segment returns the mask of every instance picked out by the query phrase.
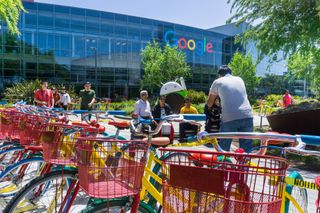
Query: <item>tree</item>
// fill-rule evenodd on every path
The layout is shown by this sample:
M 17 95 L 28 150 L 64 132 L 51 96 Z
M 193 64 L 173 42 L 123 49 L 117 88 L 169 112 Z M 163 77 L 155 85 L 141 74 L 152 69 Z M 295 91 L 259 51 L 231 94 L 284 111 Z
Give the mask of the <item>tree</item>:
M 319 90 L 320 78 L 319 72 L 320 70 L 320 64 L 315 62 L 320 62 L 320 52 L 319 45 L 320 39 L 319 35 L 320 31 L 320 0 L 270 0 L 266 1 L 254 0 L 228 0 L 229 3 L 232 2 L 232 9 L 235 10 L 235 14 L 227 22 L 235 21 L 239 24 L 243 23 L 247 23 L 251 26 L 243 35 L 238 37 L 244 43 L 253 40 L 256 44 L 259 54 L 259 60 L 265 55 L 269 55 L 272 60 L 277 60 L 278 51 L 283 51 L 285 58 L 289 59 L 290 68 L 295 77 L 300 78 L 311 79 L 311 85 L 314 91 Z M 310 59 L 312 62 L 310 65 Z
M 25 11 L 23 6 L 21 0 L 0 0 L 0 20 L 3 20 L 6 24 L 9 30 L 12 34 L 16 34 L 20 35 L 20 33 L 18 27 L 19 15 L 21 11 Z
M 186 57 L 184 53 L 178 50 L 178 48 L 169 46 L 168 44 L 162 49 L 157 42 L 150 42 L 142 52 L 142 63 L 144 66 L 144 73 L 143 78 L 141 82 L 141 86 L 150 89 L 156 89 L 161 87 L 162 83 L 166 83 L 167 81 L 171 81 L 177 78 L 182 77 L 186 78 L 190 76 L 190 68 L 186 62 Z
M 229 3 L 232 2 L 232 10 L 235 10 L 235 14 L 227 22 L 237 21 L 237 24 L 246 23 L 252 26 L 244 34 L 241 38 L 244 43 L 254 40 L 259 51 L 259 56 L 267 55 L 271 55 L 276 59 L 278 51 L 282 50 L 285 54 L 289 54 L 289 56 L 298 52 L 307 53 L 311 50 L 316 47 L 320 40 L 319 34 L 320 32 L 320 18 L 319 13 L 320 9 L 318 0 L 270 0 L 266 1 L 254 0 L 228 0 Z
M 320 50 L 316 51 L 313 51 L 308 54 L 303 54 L 297 53 L 291 56 L 288 61 L 289 72 L 291 73 L 298 78 L 302 78 L 306 80 L 308 82 L 310 82 L 310 87 L 313 93 L 318 97 L 320 96 L 320 79 L 319 75 L 320 71 Z
M 264 95 L 269 94 L 280 94 L 282 95 L 285 89 L 289 89 L 289 85 L 288 80 L 286 77 L 287 76 L 279 76 L 272 74 L 266 74 L 265 76 L 261 78 L 259 83 L 259 87 L 264 93 Z
M 233 75 L 241 77 L 244 81 L 247 90 L 248 96 L 252 96 L 254 95 L 256 86 L 259 84 L 259 79 L 256 75 L 256 66 L 252 59 L 250 55 L 243 55 L 242 53 L 236 52 L 233 57 L 231 62 L 229 63 L 229 67 L 230 67 L 233 73 Z

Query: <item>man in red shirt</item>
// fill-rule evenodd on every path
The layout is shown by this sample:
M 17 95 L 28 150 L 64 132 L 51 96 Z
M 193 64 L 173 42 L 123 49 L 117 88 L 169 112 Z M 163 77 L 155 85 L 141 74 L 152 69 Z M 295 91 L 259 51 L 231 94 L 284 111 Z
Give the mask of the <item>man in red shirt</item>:
M 48 89 L 48 82 L 43 80 L 41 88 L 42 86 L 42 88 L 36 91 L 35 92 L 34 96 L 34 100 L 37 104 L 37 106 L 44 106 L 52 108 L 54 104 L 54 100 L 53 96 L 52 91 Z

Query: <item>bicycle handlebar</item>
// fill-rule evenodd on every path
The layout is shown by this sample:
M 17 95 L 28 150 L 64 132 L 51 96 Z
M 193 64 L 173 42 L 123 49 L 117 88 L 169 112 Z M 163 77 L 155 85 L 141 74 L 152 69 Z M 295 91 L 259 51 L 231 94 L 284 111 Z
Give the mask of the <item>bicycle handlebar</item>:
M 294 144 L 294 147 L 287 147 L 283 148 L 285 152 L 307 156 L 311 155 L 316 156 L 320 156 L 320 152 L 311 150 L 305 150 L 306 145 L 313 145 L 320 146 L 320 136 L 302 135 L 288 135 L 272 133 L 266 133 L 244 132 L 226 132 L 222 133 L 212 133 L 204 134 L 201 138 L 207 138 L 211 139 L 215 138 L 236 139 L 260 139 L 262 148 L 258 150 L 255 154 L 265 155 L 267 149 L 268 141 L 272 140 L 273 141 L 285 142 L 287 143 Z M 221 148 L 218 143 L 215 143 L 214 146 L 215 149 L 220 152 L 227 152 Z
M 144 119 L 140 121 L 136 122 L 138 121 L 136 119 L 132 119 L 130 122 L 130 128 L 133 133 L 139 136 L 145 136 L 150 137 L 148 136 L 153 136 L 159 133 L 164 122 L 167 121 L 172 121 L 177 120 L 178 122 L 181 118 L 182 119 L 181 115 L 175 114 L 171 115 L 168 115 L 161 119 L 156 128 L 156 129 L 151 132 L 150 130 L 148 133 L 143 133 L 140 129 L 139 131 L 136 125 L 143 124 L 141 123 L 148 125 L 152 124 L 153 119 Z

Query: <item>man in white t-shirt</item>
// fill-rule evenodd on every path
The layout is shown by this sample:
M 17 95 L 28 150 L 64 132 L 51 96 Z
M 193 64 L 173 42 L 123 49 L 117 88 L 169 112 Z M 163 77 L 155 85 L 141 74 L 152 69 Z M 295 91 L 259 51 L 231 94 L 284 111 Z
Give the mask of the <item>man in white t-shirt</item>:
M 233 77 L 231 69 L 228 66 L 224 65 L 218 70 L 218 78 L 212 83 L 208 97 L 207 105 L 211 108 L 214 102 L 217 97 L 220 97 L 221 101 L 221 109 L 222 107 L 220 132 L 253 132 L 253 118 L 252 109 L 248 99 L 246 90 L 245 85 L 243 81 L 240 77 L 234 76 Z M 240 148 L 242 148 L 247 152 L 251 151 L 252 145 L 252 140 L 239 139 Z M 231 139 L 224 139 L 219 141 L 219 145 L 225 150 L 229 152 L 231 144 Z
M 68 106 L 71 101 L 69 94 L 66 92 L 65 87 L 62 87 L 61 90 L 61 97 L 59 101 L 64 109 L 67 110 Z

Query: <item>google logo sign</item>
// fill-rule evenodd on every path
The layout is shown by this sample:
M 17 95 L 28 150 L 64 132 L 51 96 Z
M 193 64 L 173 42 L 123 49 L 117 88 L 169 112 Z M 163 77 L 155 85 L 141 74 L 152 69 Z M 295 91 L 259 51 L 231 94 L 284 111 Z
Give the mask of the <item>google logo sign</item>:
M 196 54 L 200 56 L 207 52 L 208 53 L 213 53 L 213 45 L 211 42 L 207 42 L 206 37 L 203 38 L 203 40 L 198 40 L 196 41 L 192 39 L 187 40 L 185 37 L 176 38 L 175 34 L 176 35 L 175 31 L 170 30 L 165 33 L 164 39 L 166 43 L 169 43 L 173 41 L 173 45 L 177 46 L 181 49 L 188 49 L 191 51 L 196 51 Z

